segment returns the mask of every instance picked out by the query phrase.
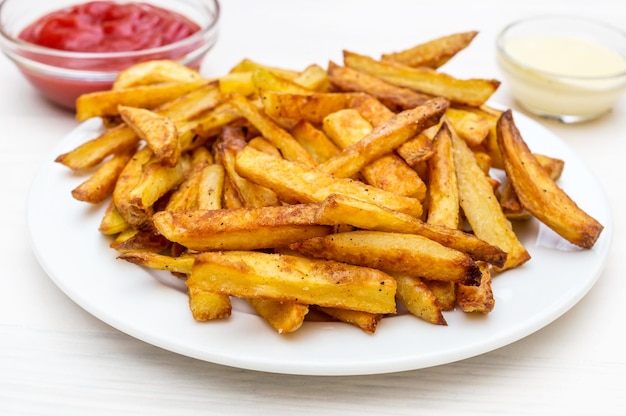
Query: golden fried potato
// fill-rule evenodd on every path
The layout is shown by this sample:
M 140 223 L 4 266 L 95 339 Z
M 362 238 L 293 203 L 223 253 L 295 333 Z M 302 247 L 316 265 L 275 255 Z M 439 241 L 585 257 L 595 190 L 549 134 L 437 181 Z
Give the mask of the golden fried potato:
M 184 255 L 177 257 L 173 257 L 151 252 L 129 252 L 118 255 L 118 258 L 140 266 L 156 270 L 169 271 L 173 273 L 178 273 L 186 275 L 190 274 L 194 263 L 195 257 L 192 255 Z
M 460 282 L 470 285 L 478 285 L 480 278 L 480 272 L 477 265 L 470 257 L 463 253 L 446 247 L 434 241 L 418 235 L 375 231 L 354 231 L 333 234 L 326 236 L 316 237 L 288 245 L 292 249 L 308 257 L 328 259 L 362 266 L 376 268 L 387 271 L 405 273 L 412 276 L 429 278 L 435 280 Z
M 386 61 L 399 63 L 408 66 L 418 68 L 422 67 L 439 68 L 447 62 L 459 52 L 467 47 L 477 35 L 478 31 L 470 31 L 451 34 L 440 37 L 399 52 L 383 54 L 381 60 Z
M 383 315 L 378 313 L 374 313 L 329 307 L 319 307 L 318 309 L 329 316 L 342 322 L 348 323 L 362 329 L 365 333 L 373 334 L 377 327 L 378 323 L 383 317 Z
M 228 250 L 252 250 L 285 246 L 293 242 L 316 236 L 328 235 L 332 230 L 330 226 L 316 225 L 315 220 L 317 209 L 314 205 L 301 204 L 268 207 L 214 210 L 162 211 L 154 213 L 152 220 L 156 229 L 169 240 L 196 251 Z
M 117 180 L 122 171 L 135 152 L 135 148 L 131 147 L 118 154 L 115 155 L 101 166 L 98 169 L 90 178 L 83 182 L 71 191 L 72 196 L 77 200 L 96 204 L 102 202 L 112 195 Z
M 163 104 L 197 89 L 208 82 L 205 80 L 201 80 L 182 83 L 177 82 L 134 87 L 121 90 L 113 90 L 101 91 L 80 95 L 76 101 L 76 120 L 83 121 L 93 117 L 114 116 L 119 115 L 118 106 L 123 105 L 150 109 L 154 109 Z
M 476 161 L 475 155 L 463 140 L 453 133 L 451 137 L 461 207 L 466 218 L 476 236 L 485 241 L 500 248 L 507 253 L 507 259 L 501 270 L 517 267 L 529 260 L 530 255 L 514 232 L 511 224 L 503 213 L 491 183 Z
M 429 95 L 417 92 L 408 88 L 400 87 L 387 82 L 379 78 L 354 69 L 338 65 L 331 62 L 327 71 L 329 80 L 333 85 L 343 91 L 350 92 L 362 92 L 371 95 L 376 98 L 394 112 L 410 109 L 423 104 L 433 97 Z
M 339 153 L 340 149 L 325 135 L 323 131 L 315 127 L 314 125 L 307 121 L 302 120 L 295 125 L 290 131 L 294 138 L 310 153 L 317 164 L 322 163 Z
M 397 284 L 397 298 L 407 309 L 410 313 L 427 322 L 438 325 L 448 325 L 443 315 L 442 310 L 437 298 L 425 283 L 418 277 L 402 273 L 391 273 L 395 279 Z
M 266 299 L 251 298 L 246 300 L 252 306 L 259 316 L 266 320 L 278 333 L 283 334 L 293 332 L 300 328 L 309 310 L 309 306 L 295 302 L 270 300 Z
M 255 298 L 364 311 L 372 313 L 396 313 L 395 297 L 396 289 L 395 280 L 385 273 L 379 270 L 350 265 L 338 262 L 310 259 L 298 256 L 243 251 L 227 251 L 225 252 L 205 252 L 197 255 L 192 272 L 187 281 L 188 287 L 196 287 L 203 290 L 249 299 Z
M 141 62 L 133 65 L 119 72 L 112 86 L 112 90 L 121 90 L 143 85 L 147 85 L 165 83 L 187 83 L 202 80 L 202 77 L 197 70 L 188 67 L 176 61 L 170 60 L 150 60 L 152 61 Z
M 181 156 L 181 150 L 176 125 L 167 117 L 161 116 L 150 110 L 139 108 L 120 105 L 118 110 L 121 117 L 128 127 L 132 129 L 138 137 L 145 141 L 161 164 L 171 167 L 176 166 Z
M 491 284 L 492 280 L 491 271 L 487 263 L 481 262 L 477 262 L 480 268 L 482 273 L 480 285 L 476 286 L 456 285 L 456 295 L 457 303 L 460 309 L 465 312 L 488 313 L 492 311 L 495 305 L 495 301 Z
M 344 65 L 354 69 L 379 78 L 394 85 L 409 88 L 419 92 L 437 97 L 444 97 L 454 103 L 479 106 L 487 101 L 500 85 L 499 81 L 492 79 L 459 79 L 444 73 L 428 69 L 407 67 L 393 63 L 377 61 L 369 57 L 344 50 Z
M 526 144 L 514 122 L 512 113 L 509 109 L 503 113 L 498 122 L 498 144 L 502 154 L 505 170 L 522 205 L 537 218 L 571 243 L 584 248 L 592 248 L 604 228 L 598 221 L 583 210 L 561 189 L 541 166 Z

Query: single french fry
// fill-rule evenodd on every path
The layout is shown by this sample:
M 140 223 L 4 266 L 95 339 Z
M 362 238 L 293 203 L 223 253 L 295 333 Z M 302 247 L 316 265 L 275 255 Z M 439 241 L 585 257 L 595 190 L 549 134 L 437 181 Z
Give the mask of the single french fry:
M 317 215 L 317 223 L 336 226 L 336 225 L 349 224 L 360 229 L 390 232 L 418 234 L 437 242 L 447 247 L 466 253 L 475 260 L 483 260 L 500 267 L 504 265 L 507 255 L 502 249 L 482 241 L 472 234 L 453 228 L 423 222 L 416 217 L 343 195 L 333 194 L 320 203 Z
M 344 50 L 344 65 L 380 78 L 389 83 L 402 87 L 410 88 L 416 91 L 438 97 L 444 97 L 452 102 L 474 106 L 480 106 L 487 101 L 500 85 L 499 81 L 492 79 L 459 79 L 438 71 L 407 67 L 393 63 L 377 61 L 369 57 Z
M 130 226 L 120 213 L 112 199 L 107 206 L 105 213 L 102 218 L 98 229 L 102 234 L 107 235 L 113 235 L 118 234 L 129 228 Z
M 265 65 L 250 59 L 244 59 L 230 69 L 229 74 L 238 73 L 251 73 L 258 69 L 268 70 L 269 71 L 284 78 L 292 80 L 298 77 L 300 73 L 297 71 Z
M 410 166 L 414 168 L 420 164 L 428 160 L 433 154 L 433 150 L 432 139 L 423 131 L 413 138 L 406 141 L 396 149 L 396 153 Z
M 190 274 L 194 263 L 194 255 L 184 255 L 177 257 L 168 256 L 152 252 L 129 252 L 120 254 L 117 258 L 140 266 L 156 270 L 170 271 L 171 272 L 186 275 Z
M 477 35 L 478 31 L 469 31 L 452 34 L 440 37 L 399 52 L 383 54 L 381 60 L 386 61 L 394 62 L 413 67 L 422 67 L 439 68 L 447 62 L 459 52 L 467 47 Z
M 313 92 L 312 90 L 308 89 L 289 79 L 284 78 L 269 70 L 264 68 L 259 68 L 252 72 L 252 80 L 256 89 L 259 90 L 266 90 L 280 92 L 286 92 L 298 94 L 307 94 Z
M 329 84 L 327 71 L 317 64 L 312 64 L 307 67 L 294 78 L 293 77 L 293 82 L 310 90 L 318 92 L 326 92 Z
M 310 259 L 298 256 L 243 251 L 229 251 L 225 252 L 205 252 L 197 255 L 192 272 L 187 281 L 188 286 L 237 297 L 267 299 L 363 311 L 373 313 L 396 313 L 395 297 L 396 289 L 395 280 L 385 273 L 379 270 L 350 265 L 338 262 Z
M 222 199 L 225 176 L 224 166 L 217 164 L 210 164 L 203 168 L 198 184 L 198 196 L 197 205 L 198 209 L 211 210 L 217 210 L 222 208 Z
M 318 125 L 322 123 L 324 117 L 333 112 L 350 107 L 365 100 L 369 97 L 367 94 L 357 93 L 317 93 L 299 94 L 271 91 L 261 91 L 261 97 L 264 110 L 267 115 L 273 119 L 284 120 L 292 120 L 294 124 L 302 120 Z
M 451 134 L 448 124 L 444 121 L 433 141 L 433 156 L 427 161 L 428 171 L 428 193 L 429 207 L 426 223 L 448 227 L 454 229 L 458 228 L 460 221 L 460 211 L 458 187 L 453 155 Z M 452 310 L 456 303 L 455 283 L 441 282 L 433 280 L 425 280 L 424 282 L 431 290 L 438 300 L 442 310 Z
M 139 139 L 132 129 L 123 124 L 110 129 L 69 151 L 58 156 L 55 161 L 75 171 L 79 171 L 93 167 L 99 164 L 107 157 L 113 154 L 122 153 L 131 149 L 135 149 L 139 143 Z
M 300 328 L 309 310 L 309 306 L 293 302 L 251 298 L 247 300 L 257 313 L 261 317 L 267 321 L 279 334 L 284 334 L 293 332 Z
M 376 98 L 394 112 L 410 109 L 423 104 L 433 97 L 429 95 L 419 93 L 410 89 L 397 86 L 389 83 L 381 79 L 345 66 L 341 66 L 331 62 L 328 69 L 328 76 L 331 83 L 343 91 L 350 92 L 362 92 L 371 95 Z
M 457 303 L 462 311 L 470 313 L 473 312 L 484 313 L 488 313 L 492 311 L 495 305 L 495 301 L 491 284 L 492 280 L 490 268 L 486 263 L 478 262 L 480 268 L 482 273 L 481 281 L 478 286 L 473 286 L 457 285 L 456 291 Z
M 427 220 L 428 224 L 435 224 L 444 226 L 455 229 L 458 228 L 460 220 L 460 212 L 459 197 L 456 173 L 452 148 L 452 142 L 450 130 L 445 122 L 436 135 L 433 144 L 433 156 L 427 160 L 428 172 L 428 180 L 429 184 L 428 191 L 429 206 Z
M 222 76 L 218 79 L 220 90 L 223 94 L 238 93 L 247 96 L 251 96 L 257 92 L 257 89 L 253 81 L 253 71 L 248 72 L 238 72 L 232 73 Z
M 101 166 L 98 169 L 94 174 L 71 191 L 72 196 L 77 200 L 96 204 L 102 202 L 112 195 L 117 180 L 122 171 L 135 152 L 135 148 L 130 148 L 122 152 L 113 156 Z
M 420 278 L 403 273 L 393 273 L 392 275 L 396 281 L 397 285 L 397 298 L 406 308 L 410 313 L 427 322 L 438 325 L 448 325 L 443 314 L 437 298 L 428 287 Z
M 326 235 L 333 231 L 329 226 L 317 225 L 315 221 L 317 207 L 313 205 L 300 204 L 268 207 L 213 210 L 171 211 L 162 211 L 154 213 L 152 220 L 156 229 L 169 240 L 196 251 L 224 250 L 252 250 L 286 246 L 291 243 L 312 237 Z
M 119 72 L 112 86 L 112 90 L 121 90 L 143 85 L 147 85 L 163 83 L 187 83 L 202 80 L 202 77 L 197 70 L 188 67 L 174 60 L 150 60 L 152 61 L 141 62 L 133 65 Z
M 322 163 L 339 153 L 340 149 L 320 130 L 307 121 L 301 120 L 290 131 L 293 136 L 311 155 L 317 164 Z
M 139 108 L 119 105 L 119 114 L 126 124 L 134 131 L 137 136 L 146 141 L 147 145 L 151 148 L 155 156 L 164 166 L 174 167 L 180 159 L 181 151 L 176 125 L 167 117 L 161 116 L 150 110 Z
M 150 220 L 152 207 L 142 208 L 133 203 L 130 197 L 131 193 L 140 182 L 144 165 L 148 163 L 152 157 L 152 151 L 147 147 L 143 147 L 135 153 L 135 154 L 125 166 L 118 178 L 113 192 L 112 199 L 119 213 L 130 226 L 139 229 L 148 227 L 151 222 Z
M 379 321 L 383 318 L 383 314 L 344 309 L 329 307 L 320 307 L 319 310 L 335 319 L 355 326 L 370 334 L 374 333 L 377 327 Z
M 232 312 L 232 305 L 228 295 L 214 293 L 209 291 L 206 291 L 196 287 L 188 287 L 189 306 L 193 317 L 196 321 L 202 322 L 223 319 L 230 317 Z
M 604 227 L 595 219 L 578 206 L 563 189 L 558 186 L 541 166 L 522 137 L 514 122 L 512 112 L 508 109 L 502 115 L 498 123 L 498 144 L 501 151 L 507 176 L 511 182 L 522 205 L 537 218 L 568 241 L 583 248 L 591 248 L 599 237 Z
M 475 235 L 479 238 L 504 250 L 507 254 L 507 259 L 501 270 L 517 267 L 529 260 L 531 256 L 513 231 L 511 224 L 502 211 L 499 202 L 494 193 L 492 185 L 485 174 L 477 163 L 474 154 L 464 141 L 452 132 L 452 146 L 459 190 L 460 206 Z
M 119 115 L 118 106 L 121 105 L 153 109 L 167 102 L 197 89 L 208 82 L 205 80 L 199 80 L 190 82 L 182 83 L 177 82 L 143 86 L 139 86 L 121 90 L 109 90 L 90 93 L 79 96 L 76 101 L 76 120 L 83 121 L 93 117 L 114 116 Z
M 309 257 L 327 259 L 394 272 L 406 273 L 412 276 L 428 278 L 438 280 L 458 282 L 470 285 L 478 285 L 480 277 L 480 272 L 475 262 L 467 254 L 446 247 L 434 241 L 415 234 L 394 233 L 375 231 L 353 231 L 312 238 L 290 244 L 289 248 Z

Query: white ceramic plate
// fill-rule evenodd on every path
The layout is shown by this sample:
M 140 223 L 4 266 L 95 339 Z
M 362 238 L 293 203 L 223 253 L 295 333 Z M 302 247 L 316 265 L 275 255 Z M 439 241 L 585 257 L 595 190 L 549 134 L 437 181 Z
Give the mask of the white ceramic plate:
M 562 245 L 535 220 L 518 230 L 533 259 L 519 269 L 509 271 L 497 277 L 493 284 L 496 301 L 495 310 L 486 316 L 475 316 L 456 311 L 445 313 L 449 326 L 434 326 L 407 315 L 383 319 L 374 335 L 368 335 L 348 324 L 307 322 L 296 333 L 280 336 L 241 303 L 235 303 L 232 318 L 209 323 L 198 323 L 192 320 L 183 284 L 168 274 L 147 270 L 116 259 L 116 253 L 108 247 L 109 239 L 96 231 L 105 206 L 94 207 L 74 200 L 69 192 L 85 178 L 52 161 L 56 156 L 75 147 L 98 133 L 101 124 L 95 119 L 81 125 L 60 143 L 33 181 L 27 208 L 27 218 L 32 246 L 39 261 L 54 282 L 76 303 L 102 321 L 140 340 L 183 355 L 228 366 L 278 373 L 310 375 L 351 375 L 384 373 L 423 368 L 452 362 L 485 353 L 523 338 L 549 324 L 574 306 L 594 284 L 602 271 L 611 241 L 612 225 L 607 199 L 600 185 L 576 155 L 559 139 L 543 127 L 517 112 L 514 119 L 533 151 L 563 158 L 567 165 L 559 183 L 582 207 L 604 224 L 605 230 L 592 250 L 574 250 L 566 244 Z

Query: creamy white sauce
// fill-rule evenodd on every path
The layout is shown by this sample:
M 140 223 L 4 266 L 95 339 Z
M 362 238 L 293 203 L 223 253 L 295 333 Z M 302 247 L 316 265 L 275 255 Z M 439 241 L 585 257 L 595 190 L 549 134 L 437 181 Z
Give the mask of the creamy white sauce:
M 578 121 L 592 118 L 609 110 L 626 88 L 626 59 L 616 52 L 602 46 L 581 39 L 552 36 L 525 36 L 508 39 L 504 45 L 505 54 L 499 56 L 499 63 L 509 82 L 510 87 L 517 100 L 530 111 L 537 114 Z
M 585 77 L 596 77 L 613 76 L 626 73 L 626 59 L 612 50 L 585 40 L 558 36 L 527 36 L 509 39 L 505 45 L 505 49 L 512 58 L 537 70 L 564 76 Z

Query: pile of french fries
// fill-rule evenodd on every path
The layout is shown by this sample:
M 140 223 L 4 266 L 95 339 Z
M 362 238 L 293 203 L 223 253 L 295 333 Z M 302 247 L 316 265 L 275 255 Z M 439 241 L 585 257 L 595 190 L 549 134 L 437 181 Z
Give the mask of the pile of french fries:
M 466 32 L 435 39 L 400 52 L 386 53 L 377 59 L 344 50 L 344 64 L 330 62 L 326 70 L 315 63 L 300 71 L 268 66 L 245 58 L 224 76 L 210 80 L 174 61 L 153 61 L 137 64 L 120 73 L 111 90 L 83 95 L 77 101 L 77 120 L 100 117 L 105 127 L 103 133 L 55 159 L 74 171 L 89 172 L 89 178 L 72 191 L 73 198 L 95 204 L 108 203 L 99 231 L 110 236 L 119 258 L 147 268 L 169 271 L 187 283 L 191 315 L 200 322 L 230 317 L 232 297 L 245 299 L 268 324 L 280 333 L 294 332 L 307 320 L 322 319 L 345 322 L 373 334 L 380 320 L 402 309 L 432 324 L 447 325 L 443 312 L 457 308 L 468 313 L 490 313 L 495 305 L 491 277 L 526 263 L 531 257 L 512 229 L 512 222 L 537 218 L 572 243 L 586 249 L 593 246 L 604 227 L 577 206 L 556 183 L 565 165 L 555 156 L 532 154 L 517 128 L 510 110 L 500 111 L 485 104 L 500 82 L 487 79 L 457 79 L 439 68 L 470 44 L 477 32 Z M 492 171 L 505 171 L 506 180 L 496 180 Z

